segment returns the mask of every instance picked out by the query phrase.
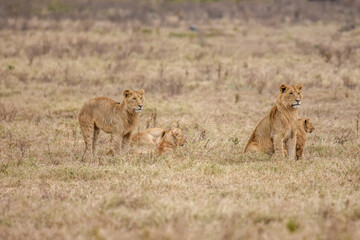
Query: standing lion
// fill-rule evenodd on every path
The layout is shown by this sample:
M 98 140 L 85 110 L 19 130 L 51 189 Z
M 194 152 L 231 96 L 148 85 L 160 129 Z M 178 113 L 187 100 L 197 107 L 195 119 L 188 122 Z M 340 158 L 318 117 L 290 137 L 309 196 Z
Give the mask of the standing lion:
M 96 144 L 100 130 L 110 134 L 112 139 L 113 147 L 110 152 L 115 153 L 119 153 L 120 147 L 127 148 L 130 140 L 132 132 L 135 128 L 137 124 L 139 115 L 144 105 L 144 90 L 135 91 L 129 90 L 125 90 L 123 93 L 124 97 L 123 101 L 120 103 L 106 97 L 98 97 L 85 102 L 78 116 L 80 126 L 85 143 L 85 149 L 82 158 L 83 161 L 86 154 L 90 149 L 94 157 L 96 154 Z
M 258 124 L 251 136 L 245 149 L 245 153 L 248 152 L 262 151 L 268 154 L 274 154 L 278 156 L 284 157 L 284 142 L 290 159 L 295 159 L 297 126 L 298 122 L 298 110 L 301 106 L 302 94 L 302 84 L 295 86 L 290 86 L 283 83 L 280 87 L 280 92 L 277 97 L 275 106 L 271 110 L 269 114 Z

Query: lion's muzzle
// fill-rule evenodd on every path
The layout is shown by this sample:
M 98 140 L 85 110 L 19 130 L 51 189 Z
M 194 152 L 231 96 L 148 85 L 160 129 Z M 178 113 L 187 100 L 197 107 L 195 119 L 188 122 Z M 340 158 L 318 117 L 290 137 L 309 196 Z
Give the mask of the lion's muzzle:
M 296 103 L 291 105 L 292 107 L 298 109 L 296 108 L 300 108 L 301 105 L 300 100 L 296 100 L 295 99 Z
M 142 110 L 143 105 L 138 105 L 139 108 L 134 110 L 136 111 L 134 112 L 141 112 Z

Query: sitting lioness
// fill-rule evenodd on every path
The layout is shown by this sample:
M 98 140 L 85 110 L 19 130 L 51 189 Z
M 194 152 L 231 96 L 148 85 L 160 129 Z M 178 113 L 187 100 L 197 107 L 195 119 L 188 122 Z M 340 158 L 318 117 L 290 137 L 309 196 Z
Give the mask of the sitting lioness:
M 245 153 L 247 152 L 262 151 L 268 154 L 274 154 L 278 156 L 284 157 L 283 145 L 285 144 L 290 159 L 294 159 L 295 155 L 298 114 L 298 110 L 301 106 L 302 92 L 302 85 L 292 86 L 282 84 L 280 87 L 280 92 L 277 97 L 275 106 L 271 110 L 267 116 L 262 120 L 260 122 L 255 129 L 252 134 L 245 149 Z
M 181 132 L 180 128 L 171 128 L 170 130 L 166 130 L 161 128 L 150 128 L 140 132 L 136 134 L 132 137 L 131 144 L 136 153 L 145 153 L 157 151 L 160 155 L 164 152 L 174 149 L 178 146 L 183 146 L 186 142 L 186 141 Z
M 130 140 L 132 132 L 135 128 L 137 124 L 139 115 L 144 105 L 144 90 L 135 91 L 129 90 L 125 90 L 123 93 L 124 97 L 123 101 L 120 103 L 106 97 L 98 97 L 85 102 L 78 116 L 80 126 L 85 143 L 85 149 L 82 157 L 82 161 L 92 145 L 92 150 L 93 157 L 96 153 L 96 144 L 100 129 L 107 133 L 111 134 L 113 145 L 112 153 L 119 153 L 121 143 L 122 148 L 126 148 Z
M 301 159 L 304 151 L 307 138 L 307 133 L 312 133 L 315 129 L 310 121 L 310 119 L 306 118 L 300 118 L 302 119 L 298 119 L 298 129 L 297 133 L 296 150 L 296 155 L 297 159 Z

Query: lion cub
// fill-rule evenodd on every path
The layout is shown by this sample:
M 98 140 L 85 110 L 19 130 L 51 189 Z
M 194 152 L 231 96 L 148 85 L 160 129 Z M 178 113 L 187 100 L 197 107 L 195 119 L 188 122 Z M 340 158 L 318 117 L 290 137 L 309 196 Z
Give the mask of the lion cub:
M 315 129 L 310 121 L 310 119 L 306 118 L 300 118 L 302 119 L 298 119 L 297 142 L 296 140 L 296 155 L 297 159 L 301 159 L 304 151 L 307 138 L 307 133 L 312 133 Z
M 129 90 L 125 90 L 123 93 L 124 97 L 123 101 L 120 103 L 106 97 L 98 97 L 85 102 L 80 111 L 78 118 L 80 126 L 85 143 L 85 149 L 82 158 L 83 161 L 91 146 L 92 155 L 96 156 L 96 144 L 100 130 L 102 130 L 107 133 L 111 134 L 111 139 L 113 144 L 112 153 L 119 153 L 121 143 L 122 148 L 126 148 L 130 140 L 132 132 L 135 128 L 137 124 L 139 115 L 144 105 L 144 90 L 135 91 Z
M 266 117 L 259 122 L 252 134 L 245 149 L 245 153 L 250 152 L 262 151 L 268 154 L 274 154 L 278 156 L 284 157 L 284 142 L 290 159 L 295 158 L 298 110 L 301 106 L 302 94 L 302 84 L 295 86 L 290 86 L 283 83 L 280 87 L 280 92 L 277 96 L 276 103 Z
M 143 153 L 152 152 L 155 150 L 161 155 L 163 153 L 174 149 L 178 146 L 184 146 L 186 141 L 180 129 L 178 128 L 171 128 L 170 130 L 166 130 L 161 128 L 149 128 L 138 133 L 133 136 L 131 140 L 131 144 L 134 148 L 135 152 L 139 153 Z

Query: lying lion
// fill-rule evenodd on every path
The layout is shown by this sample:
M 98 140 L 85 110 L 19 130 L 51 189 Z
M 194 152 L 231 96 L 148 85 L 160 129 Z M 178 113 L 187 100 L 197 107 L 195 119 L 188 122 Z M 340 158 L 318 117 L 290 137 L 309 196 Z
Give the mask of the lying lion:
M 280 92 L 277 97 L 275 106 L 271 110 L 267 116 L 262 120 L 260 122 L 255 129 L 252 134 L 245 149 L 245 153 L 250 152 L 262 151 L 268 154 L 274 154 L 278 156 L 284 157 L 284 142 L 290 159 L 294 159 L 296 147 L 296 136 L 297 130 L 298 110 L 301 106 L 302 92 L 302 85 L 292 86 L 282 84 L 280 87 Z
M 302 119 L 298 119 L 298 129 L 297 133 L 296 150 L 296 155 L 297 159 L 301 159 L 304 151 L 307 138 L 307 133 L 312 133 L 315 129 L 310 121 L 310 119 L 306 118 L 300 118 Z
M 186 141 L 181 132 L 180 128 L 171 128 L 170 130 L 166 130 L 161 128 L 149 128 L 138 133 L 133 136 L 131 140 L 131 144 L 134 152 L 139 153 L 148 153 L 156 151 L 161 155 L 162 153 L 167 152 L 174 149 L 178 146 L 184 146 Z
M 114 154 L 120 152 L 120 142 L 123 149 L 126 148 L 131 138 L 131 135 L 137 124 L 139 115 L 142 110 L 144 103 L 144 90 L 135 91 L 129 90 L 125 90 L 123 93 L 124 97 L 123 101 L 120 103 L 106 97 L 98 97 L 85 102 L 78 116 L 80 126 L 85 143 L 85 149 L 82 158 L 84 161 L 85 156 L 90 149 L 94 157 L 96 154 L 96 144 L 100 130 L 102 130 L 107 133 L 111 134 L 111 139 L 113 143 L 113 149 L 110 151 Z

